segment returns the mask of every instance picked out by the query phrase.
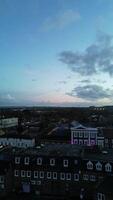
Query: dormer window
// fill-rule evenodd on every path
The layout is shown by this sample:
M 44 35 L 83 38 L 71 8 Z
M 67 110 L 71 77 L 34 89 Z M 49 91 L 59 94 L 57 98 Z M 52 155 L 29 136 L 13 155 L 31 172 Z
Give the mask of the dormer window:
M 20 157 L 15 157 L 15 164 L 20 164 Z
M 87 169 L 92 170 L 93 168 L 93 164 L 90 160 L 87 164 Z
M 96 169 L 97 171 L 101 171 L 102 169 L 102 165 L 99 161 L 96 165 Z
M 53 166 L 55 165 L 55 159 L 50 159 L 50 165 Z
M 37 159 L 37 165 L 42 165 L 42 158 L 40 157 L 38 158 Z
M 29 165 L 29 157 L 25 157 L 24 161 L 25 165 Z
M 107 163 L 105 166 L 105 171 L 107 172 L 111 172 L 112 171 L 112 167 L 110 163 Z
M 64 167 L 68 167 L 68 160 L 63 160 L 63 165 Z

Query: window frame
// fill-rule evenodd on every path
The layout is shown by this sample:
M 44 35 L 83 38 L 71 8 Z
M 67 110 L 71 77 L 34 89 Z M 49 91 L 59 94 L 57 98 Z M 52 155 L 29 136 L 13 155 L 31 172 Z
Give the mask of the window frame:
M 15 168 L 14 172 L 14 176 L 17 177 L 19 176 L 19 170 L 16 170 Z
M 24 159 L 24 163 L 25 165 L 29 165 L 30 161 L 30 158 L 29 157 L 25 157 Z
M 79 175 L 80 174 L 76 173 L 74 175 L 74 181 L 79 181 Z
M 50 160 L 50 166 L 55 166 L 55 160 L 56 159 L 52 158 Z
M 69 163 L 70 162 L 66 159 L 63 160 L 63 165 L 64 167 L 68 167 Z

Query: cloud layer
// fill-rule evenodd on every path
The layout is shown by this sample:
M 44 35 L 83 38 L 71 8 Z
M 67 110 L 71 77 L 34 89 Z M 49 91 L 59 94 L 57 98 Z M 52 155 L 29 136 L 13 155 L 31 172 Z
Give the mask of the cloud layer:
M 68 65 L 68 66 L 73 72 L 78 73 L 81 75 L 87 75 L 87 76 L 96 74 L 101 72 L 105 72 L 112 76 L 113 76 L 113 51 L 112 36 L 101 32 L 97 34 L 97 38 L 95 42 L 86 48 L 84 52 L 80 52 L 64 51 L 59 54 L 59 60 L 63 63 Z
M 91 85 L 87 84 L 89 85 L 75 87 L 70 93 L 67 93 L 68 95 L 80 98 L 85 100 L 92 101 L 99 100 L 105 98 L 109 98 L 113 96 L 113 91 L 107 90 L 108 89 L 103 89 L 102 87 L 95 84 L 96 85 Z

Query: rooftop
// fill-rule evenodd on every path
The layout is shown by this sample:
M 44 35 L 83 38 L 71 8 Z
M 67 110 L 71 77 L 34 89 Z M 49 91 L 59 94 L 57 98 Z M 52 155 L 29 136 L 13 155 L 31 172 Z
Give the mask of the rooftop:
M 113 162 L 113 149 L 105 149 L 101 150 L 95 147 L 87 147 L 78 145 L 64 144 L 41 144 L 41 145 L 36 147 L 24 149 L 25 148 L 21 148 L 3 147 L 1 145 L 0 154 L 0 155 L 4 154 L 5 155 L 16 155 L 21 156 L 21 155 L 34 157 L 35 156 L 47 156 L 70 157 L 80 157 L 85 160 L 97 161 L 97 160 L 101 162 L 101 161 L 108 162 Z

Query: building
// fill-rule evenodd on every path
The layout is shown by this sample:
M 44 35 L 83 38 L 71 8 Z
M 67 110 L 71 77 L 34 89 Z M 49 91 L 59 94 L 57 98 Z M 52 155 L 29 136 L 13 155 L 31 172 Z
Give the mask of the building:
M 18 126 L 18 118 L 14 117 L 12 118 L 6 118 L 0 119 L 0 128 L 8 128 L 16 126 Z
M 23 148 L 34 147 L 35 145 L 35 138 L 31 136 L 22 135 L 16 134 L 3 134 L 5 135 L 1 135 L 0 138 L 0 145 L 5 146 L 10 146 L 14 147 Z
M 13 151 L 14 181 L 14 186 L 16 191 L 20 191 L 27 193 L 34 193 L 41 196 L 56 197 L 62 197 L 66 196 L 69 198 L 80 197 L 81 193 L 85 198 L 85 196 L 90 199 L 94 199 L 94 192 L 98 184 L 107 176 L 113 176 L 113 149 L 106 151 L 102 151 L 96 148 L 90 147 L 83 147 L 79 145 L 78 146 L 74 145 L 66 144 L 60 145 L 62 144 L 49 144 L 47 145 L 43 145 L 36 148 L 28 149 L 18 150 Z
M 88 147 L 78 145 L 64 144 L 49 144 L 45 145 L 41 145 L 33 148 L 13 148 L 9 147 L 0 149 L 0 163 L 7 162 L 6 168 L 4 172 L 1 176 L 4 176 L 4 180 L 7 180 L 8 187 L 4 186 L 4 190 L 8 194 L 9 190 L 11 192 L 21 193 L 34 194 L 38 196 L 52 198 L 69 198 L 67 199 L 75 198 L 84 197 L 84 199 L 90 199 L 94 200 L 97 198 L 98 194 L 99 193 L 103 194 L 99 187 L 102 182 L 106 179 L 106 177 L 110 176 L 113 182 L 113 149 L 103 150 L 98 149 L 93 146 Z M 104 195 L 108 195 L 107 191 Z M 104 200 L 102 199 L 96 199 L 96 200 Z
M 76 144 L 88 146 L 93 146 L 97 144 L 97 138 L 98 128 L 96 128 L 86 127 L 80 124 L 71 128 L 71 144 Z

